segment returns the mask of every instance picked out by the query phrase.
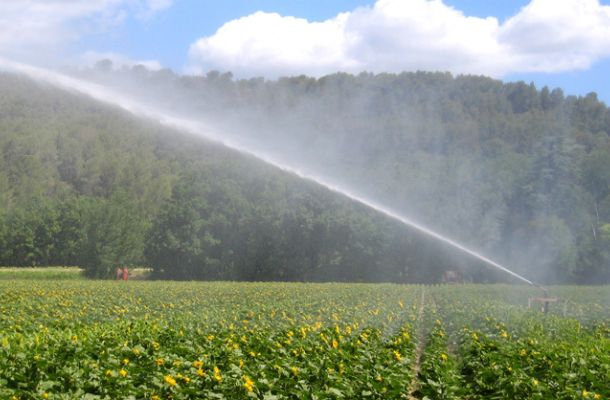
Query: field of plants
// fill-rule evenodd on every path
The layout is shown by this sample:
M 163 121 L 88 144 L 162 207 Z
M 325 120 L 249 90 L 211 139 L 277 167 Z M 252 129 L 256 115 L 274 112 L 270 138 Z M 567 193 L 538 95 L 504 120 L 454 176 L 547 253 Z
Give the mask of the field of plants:
M 541 294 L 526 286 L 474 285 L 439 286 L 344 284 L 155 282 L 138 281 L 120 282 L 71 280 L 0 280 L 0 399 L 348 399 L 398 399 L 403 398 L 458 399 L 610 399 L 610 287 L 555 287 L 550 292 L 561 299 L 546 315 L 527 307 L 528 297 Z
M 30 267 L 26 268 L 22 267 L 0 267 L 0 280 L 76 280 L 85 279 L 80 268 L 74 267 Z

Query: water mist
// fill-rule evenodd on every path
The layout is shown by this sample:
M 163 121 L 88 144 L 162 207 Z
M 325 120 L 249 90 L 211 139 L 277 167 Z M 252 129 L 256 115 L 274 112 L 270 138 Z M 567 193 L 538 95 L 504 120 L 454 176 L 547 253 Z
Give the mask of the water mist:
M 119 107 L 135 115 L 156 121 L 165 126 L 192 134 L 223 145 L 229 148 L 254 157 L 266 163 L 302 178 L 313 182 L 383 214 L 441 242 L 449 245 L 475 258 L 496 269 L 504 272 L 517 279 L 530 285 L 540 287 L 535 283 L 477 252 L 416 222 L 385 206 L 367 198 L 339 183 L 317 175 L 306 169 L 296 167 L 258 147 L 255 143 L 250 143 L 230 139 L 200 121 L 169 114 L 164 111 L 148 105 L 105 87 L 44 69 L 7 60 L 0 59 L 0 68 L 10 72 L 21 73 L 35 80 L 55 86 L 64 90 L 85 95 L 107 104 Z

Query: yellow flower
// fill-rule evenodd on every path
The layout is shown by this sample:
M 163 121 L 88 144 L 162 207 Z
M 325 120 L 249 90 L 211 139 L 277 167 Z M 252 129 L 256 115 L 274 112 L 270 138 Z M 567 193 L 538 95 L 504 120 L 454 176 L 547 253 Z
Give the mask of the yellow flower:
M 128 374 L 128 372 L 126 370 L 122 369 L 119 372 L 119 373 L 122 377 L 126 377 Z
M 332 346 L 335 350 L 336 349 L 339 347 L 339 343 L 338 342 L 336 339 L 333 339 L 332 342 Z
M 596 392 L 593 396 L 594 399 L 597 400 L 601 399 L 601 395 L 597 393 Z
M 126 358 L 122 360 L 123 365 L 127 365 L 129 363 L 129 359 Z
M 164 381 L 170 386 L 172 386 L 172 387 L 177 385 L 176 381 L 171 375 L 167 375 L 164 377 Z
M 447 354 L 443 353 L 442 353 L 440 357 L 442 361 L 447 361 L 448 359 L 448 358 Z
M 252 392 L 254 387 L 254 382 L 247 376 L 245 374 L 243 378 L 244 382 L 244 388 L 245 388 L 247 392 Z
M 200 367 L 197 371 L 197 375 L 201 377 L 205 375 L 205 373 L 203 369 L 201 368 Z
M 583 389 L 582 394 L 582 396 L 586 398 L 589 397 L 589 392 L 585 389 Z
M 507 332 L 503 330 L 500 335 L 503 338 L 508 338 L 508 334 Z
M 151 398 L 151 400 L 160 400 L 160 397 L 157 395 L 152 395 Z
M 42 394 L 42 398 L 44 399 L 48 399 L 49 398 L 49 394 L 45 392 Z
M 400 352 L 398 350 L 394 350 L 393 353 L 394 358 L 398 361 L 400 361 L 402 357 Z
M 478 341 L 479 339 L 478 335 L 476 334 L 478 333 L 473 332 L 472 335 L 473 340 Z
M 155 364 L 158 366 L 160 366 L 164 364 L 164 359 L 160 358 L 159 358 L 155 360 Z
M 294 366 L 290 368 L 291 371 L 294 376 L 297 376 L 299 372 L 299 371 L 298 367 L 294 367 Z
M 215 366 L 213 372 L 214 378 L 217 382 L 221 382 L 222 378 L 219 368 Z
M 533 386 L 538 386 L 539 381 L 538 380 L 534 378 L 532 381 Z
M 196 362 L 195 360 L 192 364 L 194 368 L 201 368 L 203 366 L 203 362 L 198 360 Z

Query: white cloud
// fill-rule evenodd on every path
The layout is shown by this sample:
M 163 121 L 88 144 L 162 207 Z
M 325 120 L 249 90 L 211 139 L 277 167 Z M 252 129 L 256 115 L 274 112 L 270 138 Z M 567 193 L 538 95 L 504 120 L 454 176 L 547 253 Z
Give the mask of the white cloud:
M 533 71 L 556 72 L 587 68 L 597 60 L 610 55 L 610 7 L 600 5 L 598 0 L 533 0 L 517 14 L 502 24 L 495 18 L 470 17 L 438 0 L 378 0 L 373 7 L 360 8 L 321 22 L 309 22 L 303 19 L 260 12 L 226 23 L 213 35 L 198 40 L 190 46 L 188 72 L 203 72 L 211 69 L 230 70 L 238 76 L 261 75 L 271 77 L 304 73 L 317 76 L 338 71 L 356 72 L 366 71 L 440 70 L 461 73 L 485 74 L 499 77 L 509 73 Z
M 274 13 L 258 12 L 252 15 L 227 23 L 220 28 L 214 36 L 201 39 L 191 47 L 191 57 L 205 62 L 206 67 L 225 69 L 229 66 L 236 72 L 248 71 L 255 74 L 263 74 L 271 68 L 280 70 L 286 73 L 298 73 L 306 64 L 308 73 L 323 73 L 329 69 L 350 68 L 349 60 L 343 52 L 347 48 L 344 35 L 347 14 L 342 14 L 332 19 L 317 23 L 311 23 L 304 19 L 292 17 L 283 17 Z M 198 65 L 193 65 L 196 71 Z
M 146 0 L 144 1 L 137 1 L 134 3 L 138 4 L 139 9 L 136 16 L 141 19 L 148 19 L 152 17 L 156 14 L 168 8 L 173 4 L 173 0 Z
M 36 55 L 45 57 L 77 41 L 83 34 L 107 31 L 119 24 L 130 14 L 142 19 L 148 18 L 171 5 L 172 0 L 0 0 L 0 52 L 6 56 L 30 59 Z
M 522 71 L 547 71 L 554 72 L 588 68 L 597 60 L 610 55 L 610 6 L 601 6 L 597 0 L 535 0 L 522 9 L 520 13 L 511 18 L 503 25 L 498 37 L 499 42 L 505 44 L 513 57 L 513 68 Z
M 501 57 L 501 50 L 494 37 L 499 27 L 497 19 L 467 17 L 460 11 L 447 6 L 440 1 L 412 0 L 378 0 L 373 9 L 360 9 L 353 13 L 349 21 L 347 34 L 352 38 L 348 52 L 349 56 L 360 63 L 362 68 L 373 71 L 392 71 L 422 69 L 430 70 L 447 69 L 457 72 L 463 72 L 479 69 L 492 74 L 495 68 L 485 56 Z
M 150 70 L 159 70 L 163 68 L 162 64 L 156 60 L 134 60 L 126 56 L 117 53 L 109 52 L 104 52 L 88 51 L 81 55 L 80 63 L 86 66 L 92 66 L 100 60 L 111 60 L 115 69 L 126 67 L 131 67 L 137 65 L 141 65 Z

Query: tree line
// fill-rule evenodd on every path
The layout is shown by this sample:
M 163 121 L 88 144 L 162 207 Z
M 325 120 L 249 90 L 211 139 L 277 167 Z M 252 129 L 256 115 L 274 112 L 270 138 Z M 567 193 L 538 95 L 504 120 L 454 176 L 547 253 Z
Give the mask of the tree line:
M 536 88 L 533 84 L 500 82 L 488 78 L 437 73 L 369 74 L 336 74 L 317 79 L 305 77 L 237 80 L 230 75 L 213 72 L 199 77 L 180 76 L 168 71 L 151 72 L 140 67 L 118 71 L 102 66 L 79 74 L 146 94 L 162 105 L 204 115 L 227 129 L 242 130 L 260 142 L 270 143 L 306 165 L 314 165 L 375 198 L 492 256 L 532 278 L 552 282 L 609 282 L 610 278 L 610 111 L 593 93 L 583 97 L 565 96 L 560 89 Z M 460 269 L 465 276 L 481 280 L 497 279 L 479 265 L 380 216 L 324 190 L 223 149 L 123 115 L 110 108 L 4 76 L 1 123 L 2 172 L 0 179 L 2 264 L 23 265 L 55 263 L 89 265 L 92 276 L 103 276 L 114 262 L 137 263 L 153 266 L 157 276 L 181 279 L 436 281 L 444 269 Z M 56 225 L 65 233 L 78 232 L 79 240 L 57 240 Z M 34 220 L 47 227 L 15 236 L 19 226 L 35 227 Z M 69 230 L 70 215 L 82 225 Z M 112 240 L 130 244 L 122 249 Z

